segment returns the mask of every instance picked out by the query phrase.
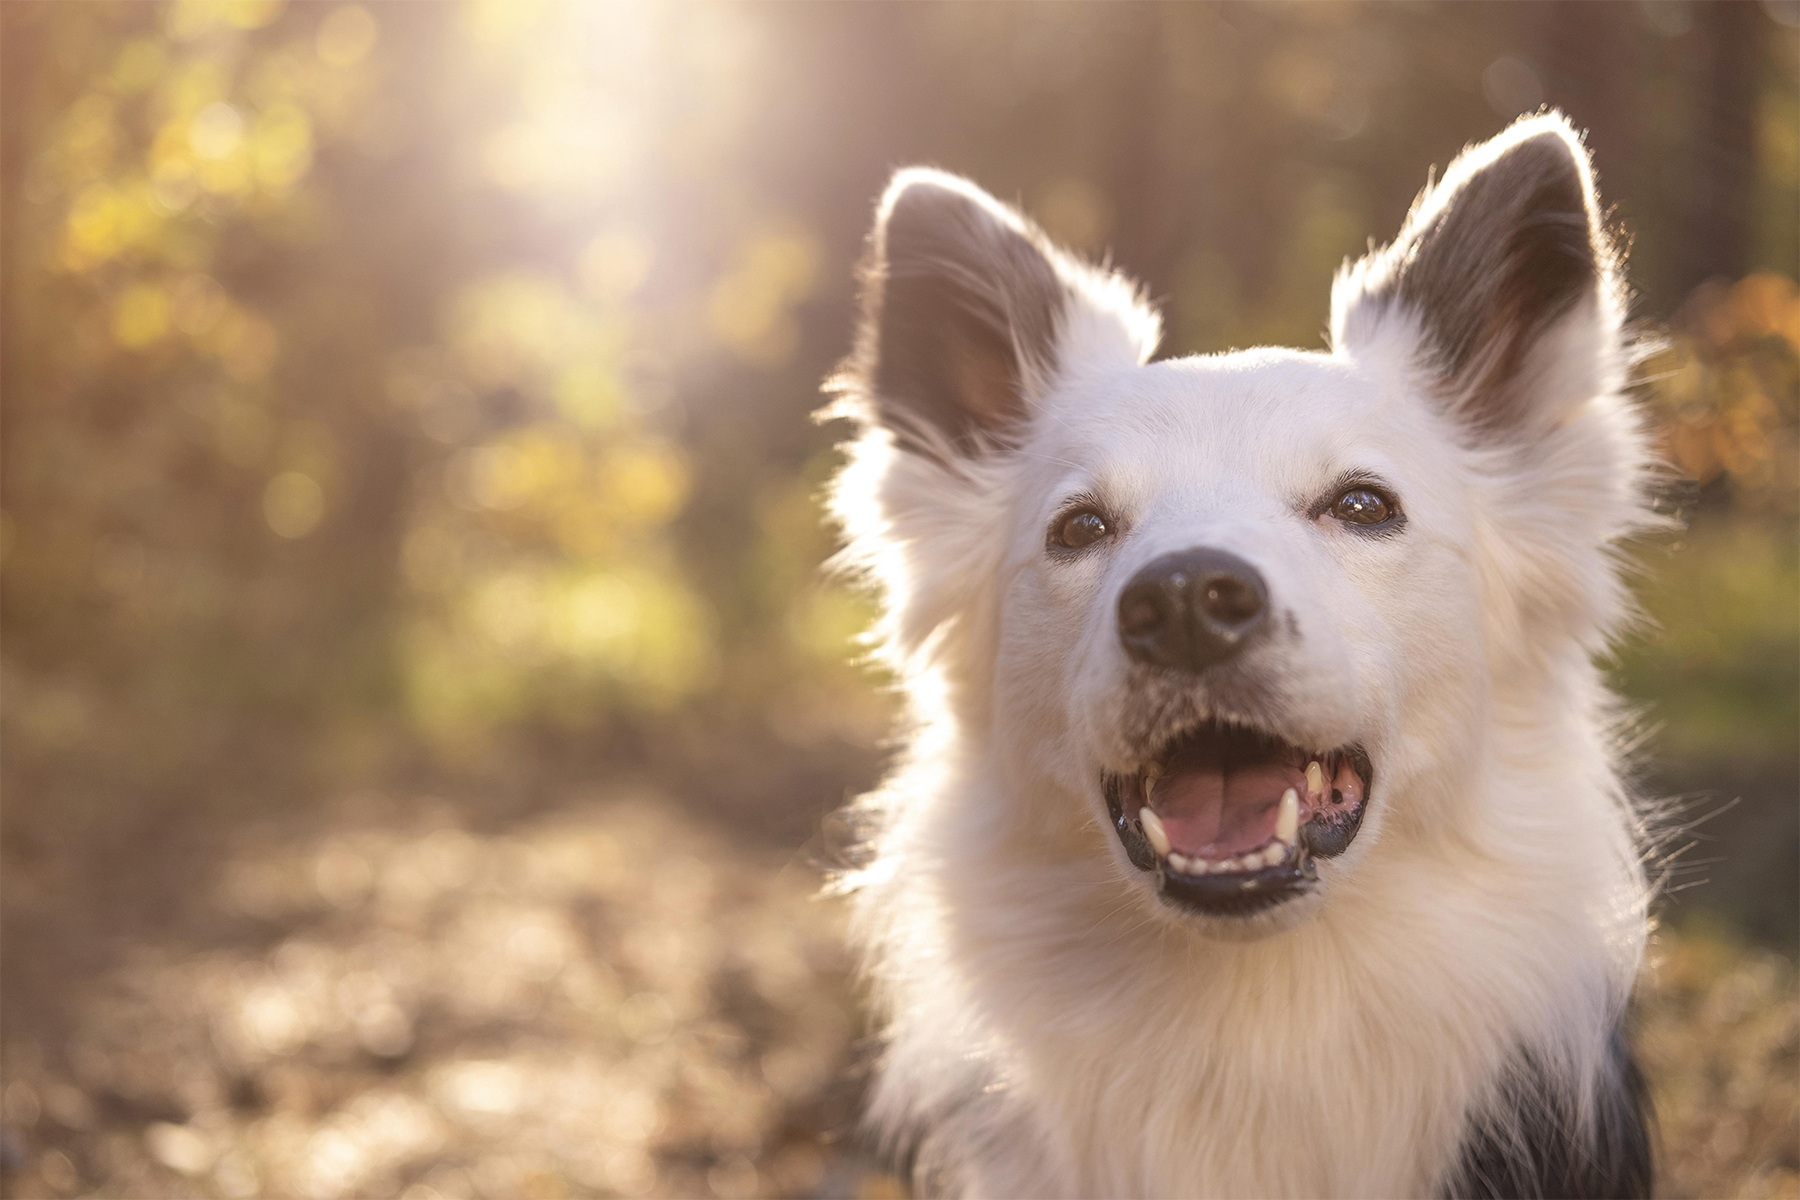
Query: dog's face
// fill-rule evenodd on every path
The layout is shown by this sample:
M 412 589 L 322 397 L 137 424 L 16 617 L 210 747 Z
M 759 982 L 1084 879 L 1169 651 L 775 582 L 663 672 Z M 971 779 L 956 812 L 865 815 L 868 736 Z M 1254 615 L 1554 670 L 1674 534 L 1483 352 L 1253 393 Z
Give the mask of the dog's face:
M 875 233 L 863 338 L 845 383 L 869 427 L 838 492 L 853 549 L 887 586 L 890 642 L 903 666 L 948 682 L 955 719 L 1000 763 L 1017 820 L 1046 845 L 1091 852 L 1097 823 L 1122 877 L 1159 911 L 1219 933 L 1268 932 L 1307 915 L 1357 875 L 1448 838 L 1478 838 L 1481 818 L 1458 779 L 1486 750 L 1480 733 L 1531 656 L 1587 652 L 1610 616 L 1603 546 L 1627 522 L 1636 467 L 1628 413 L 1612 398 L 1621 372 L 1616 288 L 1584 152 L 1562 121 L 1539 118 L 1464 156 L 1416 208 L 1395 244 L 1341 273 L 1333 295 L 1333 353 L 1262 350 L 1150 363 L 1156 320 L 1122 281 L 1075 263 L 1018 216 L 958 179 L 903 172 L 885 197 Z
M 996 718 L 1023 771 L 1052 774 L 1066 788 L 1095 796 L 1125 858 L 1176 907 L 1224 915 L 1255 914 L 1319 890 L 1321 859 L 1347 867 L 1378 839 L 1398 728 L 1431 732 L 1440 756 L 1462 753 L 1470 722 L 1441 719 L 1478 702 L 1483 665 L 1471 627 L 1479 624 L 1467 494 L 1453 473 L 1457 446 L 1402 373 L 1316 354 L 1255 352 L 1123 368 L 1046 398 L 1045 415 L 1024 443 L 995 668 Z M 1046 743 L 1036 731 L 1067 730 Z

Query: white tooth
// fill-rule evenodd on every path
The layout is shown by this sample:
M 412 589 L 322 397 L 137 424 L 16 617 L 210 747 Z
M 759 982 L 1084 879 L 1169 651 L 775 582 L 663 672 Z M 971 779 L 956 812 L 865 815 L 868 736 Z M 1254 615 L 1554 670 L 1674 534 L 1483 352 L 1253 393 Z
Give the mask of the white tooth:
M 1286 847 L 1278 841 L 1265 849 L 1262 855 L 1262 862 L 1264 866 L 1274 866 L 1283 861 L 1286 855 Z
M 1139 817 L 1145 832 L 1158 854 L 1166 857 L 1171 854 L 1171 844 L 1162 823 L 1154 811 L 1147 806 L 1140 809 Z
M 1306 782 L 1309 795 L 1319 795 L 1325 792 L 1325 783 L 1322 768 L 1316 760 L 1309 763 L 1306 769 Z
M 1180 872 L 1193 873 L 1193 863 L 1178 852 L 1171 851 L 1167 856 L 1170 865 Z
M 1148 799 L 1152 790 L 1162 774 L 1162 769 L 1158 763 L 1153 761 L 1144 765 L 1142 769 L 1142 789 L 1144 797 Z
M 1202 875 L 1219 869 L 1217 865 L 1202 858 L 1190 859 L 1188 869 L 1190 874 Z
M 1289 788 L 1283 793 L 1274 832 L 1276 838 L 1283 843 L 1292 843 L 1296 838 L 1298 826 L 1298 795 L 1295 789 Z

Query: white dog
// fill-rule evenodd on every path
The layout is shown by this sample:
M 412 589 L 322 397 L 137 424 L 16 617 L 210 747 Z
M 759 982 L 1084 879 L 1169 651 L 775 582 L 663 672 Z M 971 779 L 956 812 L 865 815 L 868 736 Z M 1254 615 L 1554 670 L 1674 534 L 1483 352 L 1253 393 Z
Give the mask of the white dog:
M 848 877 L 885 1034 L 872 1120 L 912 1161 L 922 1191 L 977 1196 L 1643 1196 L 1651 1188 L 1647 1114 L 1621 1025 L 1648 923 L 1635 817 L 1617 775 L 1611 700 L 1593 663 L 1629 610 L 1616 544 L 1649 523 L 1647 442 L 1628 400 L 1623 285 L 1579 136 L 1553 114 L 1528 119 L 1462 156 L 1420 197 L 1395 242 L 1341 271 L 1331 293 L 1330 353 L 1266 349 L 1152 362 L 1160 321 L 1129 281 L 1057 250 L 1033 224 L 962 179 L 929 170 L 901 171 L 881 200 L 866 264 L 862 334 L 836 388 L 860 428 L 833 496 L 852 562 L 880 587 L 884 654 L 903 679 L 914 719 L 900 766 L 862 805 L 869 858 Z

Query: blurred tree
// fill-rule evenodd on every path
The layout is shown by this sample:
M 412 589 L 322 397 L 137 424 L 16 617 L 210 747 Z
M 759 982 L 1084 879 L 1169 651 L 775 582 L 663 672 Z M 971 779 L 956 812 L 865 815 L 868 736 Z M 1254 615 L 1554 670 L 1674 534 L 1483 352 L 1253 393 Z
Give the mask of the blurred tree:
M 1752 270 L 1753 222 L 1761 83 L 1766 16 L 1761 5 L 1741 0 L 1695 6 L 1695 29 L 1704 39 L 1700 127 L 1691 169 L 1694 202 L 1687 223 L 1695 235 L 1688 243 L 1687 270 L 1677 286 L 1684 293 L 1715 275 L 1735 279 Z

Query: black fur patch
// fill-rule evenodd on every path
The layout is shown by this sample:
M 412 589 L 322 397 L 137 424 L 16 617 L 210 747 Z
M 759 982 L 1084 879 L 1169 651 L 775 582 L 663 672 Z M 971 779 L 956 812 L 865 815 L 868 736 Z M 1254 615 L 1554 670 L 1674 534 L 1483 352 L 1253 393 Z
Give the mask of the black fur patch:
M 1444 1192 L 1447 1197 L 1489 1200 L 1504 1198 L 1606 1198 L 1618 1200 L 1651 1196 L 1653 1183 L 1651 1120 L 1645 1086 L 1628 1044 L 1624 1022 L 1614 1030 L 1604 1079 L 1596 1081 L 1594 1117 L 1586 1130 L 1576 1128 L 1568 1087 L 1523 1051 L 1503 1088 L 1499 1112 L 1476 1124 L 1465 1141 L 1456 1170 Z
M 1067 296 L 1042 233 L 994 201 L 911 171 L 898 177 L 885 198 L 864 269 L 863 323 L 848 373 L 874 411 L 869 415 L 891 429 L 906 448 L 930 453 L 931 442 L 919 435 L 925 427 L 936 428 L 959 452 L 972 453 L 1007 436 L 1025 417 L 1024 385 L 1030 371 L 1051 366 L 1056 332 Z

